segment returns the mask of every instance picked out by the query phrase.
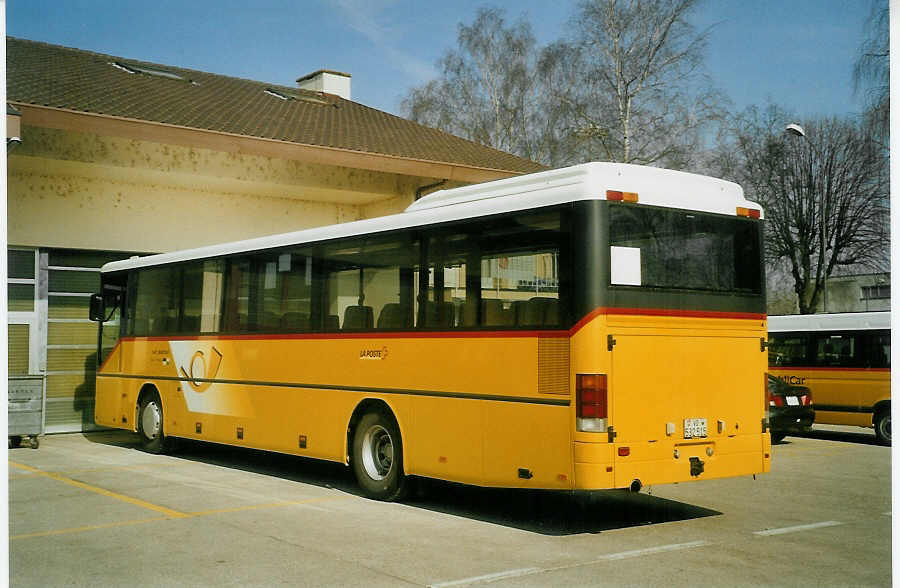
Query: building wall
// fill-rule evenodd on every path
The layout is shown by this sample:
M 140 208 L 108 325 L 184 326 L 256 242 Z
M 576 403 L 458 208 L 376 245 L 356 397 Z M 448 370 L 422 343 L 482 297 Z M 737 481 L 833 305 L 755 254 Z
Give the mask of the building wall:
M 8 154 L 8 238 L 10 267 L 19 268 L 8 277 L 9 307 L 9 369 L 11 374 L 44 374 L 47 403 L 44 415 L 47 433 L 93 429 L 93 400 L 97 326 L 88 320 L 89 294 L 99 290 L 99 267 L 105 262 L 139 253 L 164 252 L 397 213 L 413 202 L 417 187 L 435 183 L 435 178 L 365 170 L 240 152 L 223 137 L 222 149 L 192 147 L 23 124 L 21 144 Z
M 412 202 L 417 187 L 431 181 L 422 178 L 219 151 L 26 126 L 22 129 L 23 143 L 9 155 L 9 244 L 18 245 L 161 252 L 302 229 L 398 212 Z
M 826 311 L 830 313 L 839 312 L 856 312 L 890 310 L 890 297 L 874 297 L 867 295 L 873 292 L 867 288 L 878 285 L 887 286 L 889 292 L 890 280 L 890 274 L 879 273 L 834 277 L 827 280 L 826 285 L 826 299 L 820 302 L 817 311 L 821 312 Z

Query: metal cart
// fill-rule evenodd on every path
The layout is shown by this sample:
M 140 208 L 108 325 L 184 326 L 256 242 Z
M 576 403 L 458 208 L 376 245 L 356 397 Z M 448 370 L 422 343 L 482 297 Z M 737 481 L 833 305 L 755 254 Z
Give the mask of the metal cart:
M 32 449 L 37 449 L 39 445 L 38 436 L 43 433 L 43 416 L 45 403 L 44 394 L 44 376 L 10 376 L 8 382 L 8 427 L 9 447 L 18 447 L 27 438 Z

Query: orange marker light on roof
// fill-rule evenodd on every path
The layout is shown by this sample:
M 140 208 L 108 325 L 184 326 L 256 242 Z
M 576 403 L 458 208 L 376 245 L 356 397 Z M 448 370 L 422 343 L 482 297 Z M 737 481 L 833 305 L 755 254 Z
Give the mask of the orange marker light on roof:
M 638 202 L 638 194 L 633 192 L 625 192 L 613 190 L 607 190 L 606 195 L 608 201 L 617 201 L 634 202 Z
M 759 219 L 760 217 L 760 211 L 755 209 L 751 209 L 742 207 L 737 207 L 736 212 L 738 216 L 742 216 L 750 218 Z

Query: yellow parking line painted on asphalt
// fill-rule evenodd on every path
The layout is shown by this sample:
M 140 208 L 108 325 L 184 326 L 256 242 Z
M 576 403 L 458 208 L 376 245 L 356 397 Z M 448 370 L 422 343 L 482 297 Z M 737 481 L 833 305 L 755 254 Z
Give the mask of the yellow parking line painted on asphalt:
M 128 496 L 120 494 L 95 486 L 90 485 L 52 472 L 48 472 L 19 463 L 9 461 L 8 463 L 14 467 L 56 480 L 79 488 L 113 498 L 160 513 L 170 518 L 186 518 L 190 515 Z
M 74 533 L 124 526 L 128 526 L 152 522 L 168 520 L 170 517 L 156 517 L 152 518 L 124 521 L 65 529 L 37 532 L 24 534 L 12 535 L 9 537 L 10 541 L 15 540 L 50 536 Z
M 145 468 L 162 467 L 172 468 L 171 463 L 151 463 L 149 464 L 113 466 L 109 466 L 92 468 L 87 468 L 75 470 L 67 470 L 55 472 L 56 475 L 69 476 L 77 474 L 111 471 L 121 471 L 140 470 Z M 35 477 L 36 473 L 30 472 L 29 473 L 13 474 L 8 476 L 8 480 L 26 479 Z
M 344 496 L 319 497 L 293 501 L 285 501 L 185 513 L 177 511 L 128 496 L 117 493 L 72 479 L 55 472 L 48 472 L 27 465 L 9 461 L 9 465 L 28 472 L 27 476 L 40 476 L 49 478 L 92 492 L 113 498 L 157 512 L 166 516 L 62 529 L 15 535 L 11 535 L 9 539 L 14 540 L 76 533 L 102 529 L 134 525 L 177 518 L 181 519 L 252 510 L 344 500 L 350 499 Z
M 172 519 L 171 516 L 132 520 L 55 530 L 13 535 L 8 538 L 12 541 L 16 540 L 76 533 L 118 527 L 129 526 Z M 349 499 L 346 497 L 324 497 L 293 501 L 289 501 L 210 510 L 187 513 L 183 513 L 181 518 L 190 518 L 207 516 L 217 514 L 237 512 L 256 509 L 273 508 L 295 505 L 342 500 Z

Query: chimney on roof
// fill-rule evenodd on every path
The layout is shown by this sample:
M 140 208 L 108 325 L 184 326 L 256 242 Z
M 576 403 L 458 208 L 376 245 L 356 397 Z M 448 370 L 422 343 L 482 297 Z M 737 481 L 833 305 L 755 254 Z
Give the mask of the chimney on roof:
M 300 89 L 321 92 L 328 94 L 336 95 L 347 100 L 351 100 L 351 75 L 346 73 L 330 70 L 322 69 L 302 77 L 296 80 Z

